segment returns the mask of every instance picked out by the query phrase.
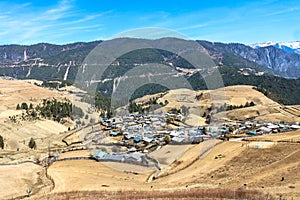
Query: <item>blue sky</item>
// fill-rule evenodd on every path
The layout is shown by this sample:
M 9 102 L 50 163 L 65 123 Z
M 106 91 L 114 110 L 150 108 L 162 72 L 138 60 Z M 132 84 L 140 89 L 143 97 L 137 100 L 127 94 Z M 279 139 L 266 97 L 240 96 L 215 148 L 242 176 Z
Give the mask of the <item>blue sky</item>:
M 111 38 L 122 32 L 138 28 L 150 27 L 154 27 L 173 30 L 185 35 L 191 39 L 206 40 L 224 42 L 238 42 L 248 44 L 259 42 L 272 41 L 300 41 L 300 4 L 299 0 L 292 0 L 288 1 L 280 0 L 261 0 L 257 1 L 243 0 L 205 0 L 207 1 L 167 0 L 136 1 L 130 0 L 125 1 L 93 0 L 70 0 L 48 1 L 38 0 L 34 1 L 18 0 L 16 1 L 0 1 L 0 44 L 32 44 L 40 42 L 44 42 L 60 44 L 81 41 L 103 40 Z

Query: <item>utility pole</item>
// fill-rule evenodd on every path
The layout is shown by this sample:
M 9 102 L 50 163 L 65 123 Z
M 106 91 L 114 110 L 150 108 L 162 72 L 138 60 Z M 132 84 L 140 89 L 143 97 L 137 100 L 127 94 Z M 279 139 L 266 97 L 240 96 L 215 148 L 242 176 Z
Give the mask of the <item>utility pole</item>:
M 48 167 L 50 163 L 50 139 L 48 142 L 48 156 L 46 166 Z
M 48 156 L 50 159 L 50 139 L 48 142 Z

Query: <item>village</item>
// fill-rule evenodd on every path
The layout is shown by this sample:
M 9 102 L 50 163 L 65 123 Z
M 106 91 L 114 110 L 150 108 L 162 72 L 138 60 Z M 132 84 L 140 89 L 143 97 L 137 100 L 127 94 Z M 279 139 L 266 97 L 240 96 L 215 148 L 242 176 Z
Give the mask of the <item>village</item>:
M 191 127 L 183 124 L 184 115 L 178 114 L 164 113 L 166 114 L 131 114 L 121 117 L 115 117 L 110 119 L 106 118 L 102 118 L 100 125 L 101 129 L 97 130 L 92 127 L 92 131 L 85 135 L 83 144 L 91 151 L 92 157 L 98 161 L 103 162 L 107 161 L 114 162 L 121 162 L 140 165 L 150 167 L 159 167 L 156 160 L 149 156 L 153 152 L 157 151 L 165 145 L 180 145 L 197 144 L 209 140 L 228 140 L 235 139 L 242 140 L 254 136 L 273 133 L 279 133 L 300 129 L 299 123 L 259 123 L 250 121 L 225 123 L 221 126 L 205 126 Z

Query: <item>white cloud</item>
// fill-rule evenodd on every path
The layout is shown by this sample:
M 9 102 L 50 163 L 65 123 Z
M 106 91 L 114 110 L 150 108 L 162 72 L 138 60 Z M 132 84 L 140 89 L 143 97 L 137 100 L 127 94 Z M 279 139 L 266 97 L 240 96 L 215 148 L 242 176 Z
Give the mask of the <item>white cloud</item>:
M 201 24 L 196 24 L 188 26 L 184 26 L 184 27 L 177 28 L 178 31 L 182 31 L 192 29 L 196 29 L 203 28 L 209 26 L 209 23 L 199 23 Z
M 279 10 L 269 13 L 268 13 L 264 16 L 272 16 L 281 15 L 293 12 L 298 11 L 300 10 L 300 7 L 290 7 L 292 8 L 282 9 L 284 10 Z
M 101 25 L 89 25 L 83 26 L 85 25 L 81 26 L 73 26 L 64 28 L 61 30 L 84 30 L 98 28 L 102 27 L 104 25 L 99 24 Z
M 103 25 L 98 21 L 101 17 L 112 12 L 111 10 L 100 13 L 90 13 L 85 15 L 76 8 L 72 1 L 66 0 L 61 0 L 56 5 L 49 7 L 35 7 L 30 3 L 20 4 L 2 3 L 0 1 L 0 44 L 9 44 L 13 43 L 24 44 L 30 44 L 43 41 L 51 42 L 55 42 L 58 37 L 61 36 L 71 35 L 78 32 L 95 29 L 99 30 Z
M 64 12 L 68 10 L 72 7 L 70 4 L 71 1 L 67 0 L 63 0 L 61 1 L 60 1 L 57 7 L 50 9 L 46 11 L 46 14 L 58 14 Z

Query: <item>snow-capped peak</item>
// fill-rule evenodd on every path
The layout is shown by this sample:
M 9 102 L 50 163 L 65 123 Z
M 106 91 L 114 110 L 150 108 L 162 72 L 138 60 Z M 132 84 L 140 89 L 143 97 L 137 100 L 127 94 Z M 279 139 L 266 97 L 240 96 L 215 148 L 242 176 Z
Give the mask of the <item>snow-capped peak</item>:
M 251 48 L 256 48 L 263 47 L 272 46 L 276 44 L 276 42 L 270 41 L 266 41 L 268 42 L 260 43 L 250 44 L 249 46 L 253 47 Z
M 278 43 L 280 47 L 281 46 L 285 46 L 293 49 L 299 49 L 300 47 L 300 41 L 297 41 L 293 42 L 282 42 Z
M 271 41 L 267 41 L 269 42 L 261 43 L 257 43 L 249 45 L 250 47 L 254 48 L 258 48 L 270 46 L 274 46 L 275 47 L 283 50 L 287 52 L 290 52 L 300 54 L 300 41 L 286 42 L 278 42 L 278 43 Z

